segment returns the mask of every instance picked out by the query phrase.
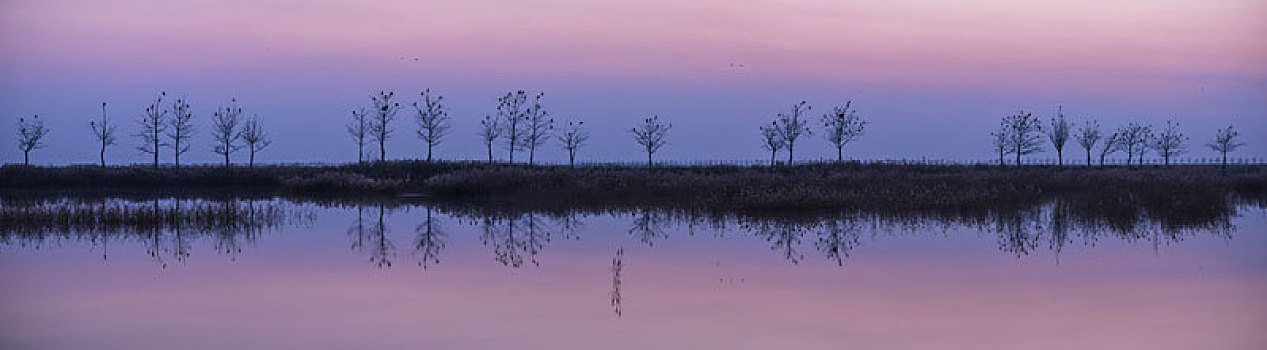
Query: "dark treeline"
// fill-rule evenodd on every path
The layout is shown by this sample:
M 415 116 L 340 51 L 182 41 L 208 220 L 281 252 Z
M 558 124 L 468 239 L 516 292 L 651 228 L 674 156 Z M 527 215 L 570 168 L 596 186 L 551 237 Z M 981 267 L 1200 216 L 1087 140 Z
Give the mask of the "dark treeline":
M 972 210 L 930 209 L 895 210 L 884 208 L 827 213 L 743 212 L 660 206 L 587 206 L 578 204 L 539 202 L 529 206 L 504 202 L 438 201 L 414 198 L 380 197 L 354 200 L 309 197 L 280 200 L 263 195 L 253 199 L 146 196 L 124 199 L 65 197 L 6 197 L 0 203 L 0 244 L 34 250 L 70 242 L 86 242 L 93 245 L 140 244 L 160 264 L 189 258 L 193 244 L 213 244 L 219 253 L 236 256 L 262 233 L 315 220 L 310 210 L 347 210 L 356 213 L 346 229 L 352 248 L 378 267 L 391 267 L 405 250 L 421 268 L 439 264 L 455 229 L 464 228 L 476 235 L 497 262 L 512 268 L 538 264 L 552 241 L 585 239 L 589 217 L 612 216 L 627 220 L 629 237 L 651 248 L 676 235 L 712 234 L 721 237 L 745 235 L 765 240 L 775 253 L 795 264 L 815 255 L 843 266 L 851 251 L 867 241 L 896 232 L 935 231 L 955 227 L 965 227 L 996 234 L 1000 251 L 1022 257 L 1045 248 L 1058 253 L 1064 246 L 1080 243 L 1091 244 L 1106 237 L 1155 244 L 1177 243 L 1196 234 L 1230 238 L 1236 228 L 1231 222 L 1242 207 L 1229 199 L 1203 210 L 1159 211 L 1144 206 L 1126 205 L 1103 207 L 1075 197 L 1059 197 L 1030 206 L 982 203 Z M 392 221 L 404 221 L 414 226 L 413 233 L 391 233 Z M 398 240 L 400 235 L 412 237 L 407 244 Z
M 1054 167 L 930 166 L 850 163 L 767 167 L 663 167 L 653 168 L 536 166 L 453 162 L 394 162 L 390 163 L 334 166 L 266 166 L 254 168 L 198 166 L 175 169 L 154 169 L 142 166 L 101 168 L 92 166 L 46 168 L 18 166 L 0 167 L 0 192 L 7 193 L 54 190 L 103 189 L 151 191 L 205 191 L 256 192 L 309 196 L 419 195 L 460 200 L 486 200 L 532 202 L 566 202 L 590 205 L 650 205 L 746 211 L 831 211 L 887 208 L 892 210 L 931 209 L 972 209 L 982 201 L 1002 205 L 1034 205 L 1058 196 L 1075 197 L 1104 207 L 1120 203 L 1169 211 L 1202 210 L 1227 198 L 1250 199 L 1267 197 L 1267 174 L 1262 166 L 1236 166 L 1228 169 L 1212 166 L 1069 168 Z
M 1156 131 L 1149 125 L 1132 122 L 1111 132 L 1101 131 L 1098 121 L 1087 119 L 1080 128 L 1070 124 L 1062 107 L 1058 107 L 1055 116 L 1046 124 L 1031 113 L 1023 111 L 1004 117 L 996 131 L 990 133 L 994 152 L 1000 165 L 1006 164 L 1008 155 L 1014 156 L 1013 164 L 1023 164 L 1021 157 L 1044 151 L 1049 142 L 1060 166 L 1065 164 L 1065 147 L 1072 139 L 1083 149 L 1088 167 L 1096 157 L 1102 167 L 1110 154 L 1125 153 L 1128 165 L 1153 151 L 1168 166 L 1171 159 L 1187 152 L 1188 138 L 1172 120 Z M 479 138 L 486 149 L 488 164 L 496 161 L 495 148 L 504 149 L 507 163 L 515 163 L 516 155 L 526 153 L 528 166 L 535 164 L 536 155 L 553 142 L 558 150 L 567 153 L 569 167 L 574 165 L 578 155 L 589 139 L 589 132 L 579 118 L 556 122 L 553 114 L 545 104 L 545 93 L 514 90 L 498 98 L 492 113 L 479 120 L 479 131 L 470 134 Z M 353 109 L 346 128 L 361 164 L 377 157 L 377 162 L 389 161 L 387 141 L 397 136 L 401 111 L 413 118 L 414 131 L 427 162 L 433 162 L 437 148 L 452 135 L 453 125 L 450 111 L 439 92 L 427 89 L 422 91 L 416 101 L 404 101 L 392 91 L 381 91 L 371 94 L 368 106 Z M 802 101 L 775 115 L 770 124 L 758 125 L 759 137 L 753 143 L 770 152 L 770 164 L 776 165 L 779 151 L 787 150 L 786 164 L 794 164 L 795 149 L 817 133 L 835 150 L 837 162 L 844 162 L 845 147 L 863 136 L 869 124 L 850 99 L 820 116 L 816 127 L 811 115 L 812 106 Z M 171 153 L 174 166 L 180 168 L 181 156 L 194 149 L 191 140 L 202 124 L 185 97 L 170 100 L 163 91 L 136 119 L 135 150 L 152 157 L 152 167 L 159 168 L 161 153 Z M 257 115 L 248 119 L 235 99 L 211 113 L 210 131 L 213 142 L 205 149 L 223 158 L 223 166 L 230 166 L 232 153 L 244 151 L 248 154 L 247 166 L 254 166 L 256 154 L 272 144 L 272 137 L 264 131 L 262 119 Z M 648 168 L 654 166 L 654 154 L 668 144 L 672 125 L 655 114 L 627 129 L 633 141 L 646 156 Z M 23 164 L 29 165 L 31 151 L 46 147 L 44 140 L 50 131 L 39 116 L 17 118 L 17 143 L 24 156 Z M 100 118 L 93 117 L 86 123 L 98 142 L 100 166 L 106 166 L 107 148 L 117 144 L 117 124 L 109 120 L 104 102 Z M 1222 157 L 1225 167 L 1228 154 L 1244 146 L 1235 128 L 1230 125 L 1217 131 L 1205 146 Z

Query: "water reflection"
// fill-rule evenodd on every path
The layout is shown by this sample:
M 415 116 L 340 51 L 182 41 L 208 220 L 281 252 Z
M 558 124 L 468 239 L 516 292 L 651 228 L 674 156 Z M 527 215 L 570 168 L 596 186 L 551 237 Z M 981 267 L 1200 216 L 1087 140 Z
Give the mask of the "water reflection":
M 372 217 L 367 224 L 365 209 L 363 205 L 356 205 L 356 219 L 347 231 L 351 239 L 351 250 L 368 254 L 370 262 L 381 268 L 392 266 L 391 261 L 394 245 L 388 237 L 389 228 L 385 220 L 386 206 L 380 203 L 376 207 L 376 219 Z
M 473 229 L 484 246 L 491 248 L 494 261 L 508 267 L 540 266 L 540 257 L 556 236 L 566 240 L 581 240 L 590 218 L 600 217 L 625 220 L 631 238 L 649 247 L 670 240 L 670 232 L 684 231 L 691 237 L 698 230 L 712 230 L 718 240 L 736 234 L 764 240 L 775 254 L 795 265 L 805 261 L 807 249 L 841 267 L 867 236 L 874 239 L 898 232 L 935 233 L 959 226 L 995 234 L 999 251 L 1022 258 L 1044 248 L 1058 255 L 1067 245 L 1077 243 L 1092 246 L 1107 236 L 1131 243 L 1147 242 L 1157 248 L 1200 234 L 1229 240 L 1236 229 L 1231 220 L 1238 214 L 1235 204 L 1206 211 L 1158 214 L 1145 210 L 1110 206 L 1104 210 L 1092 210 L 1076 202 L 1057 199 L 1042 207 L 959 212 L 879 213 L 791 214 L 698 212 L 661 208 L 526 208 L 446 203 L 428 203 L 387 200 L 345 203 L 316 203 L 324 210 L 346 210 L 353 215 L 347 230 L 351 250 L 366 255 L 371 263 L 380 268 L 392 267 L 396 248 L 391 238 L 393 220 L 413 221 L 412 254 L 423 269 L 439 263 L 451 237 L 443 218 L 451 217 L 461 231 Z M 264 231 L 302 221 L 304 201 L 288 200 L 165 198 L 141 200 L 81 200 L 62 198 L 18 201 L 6 200 L 0 207 L 0 244 L 21 249 L 39 249 L 69 241 L 87 242 L 108 260 L 108 245 L 135 241 L 160 266 L 191 259 L 197 241 L 208 240 L 216 252 L 234 259 Z M 417 211 L 422 214 L 401 219 L 391 217 L 396 211 Z
M 428 206 L 425 210 L 425 219 L 414 229 L 417 235 L 414 242 L 414 252 L 419 258 L 418 265 L 426 269 L 429 264 L 437 264 L 440 262 L 439 257 L 445 246 L 445 241 L 448 235 L 444 230 L 438 218 L 433 214 L 434 209 Z
M 183 263 L 193 255 L 195 241 L 206 239 L 212 242 L 214 250 L 234 260 L 264 232 L 278 229 L 288 223 L 299 223 L 306 219 L 293 209 L 294 205 L 279 200 L 183 199 L 151 199 L 147 200 L 50 198 L 37 200 L 5 201 L 0 207 L 0 241 L 3 245 L 35 250 L 59 246 L 68 242 L 87 242 L 93 250 L 100 248 L 103 260 L 109 260 L 109 244 L 134 242 L 144 247 L 145 253 L 160 267 L 168 267 L 168 260 Z

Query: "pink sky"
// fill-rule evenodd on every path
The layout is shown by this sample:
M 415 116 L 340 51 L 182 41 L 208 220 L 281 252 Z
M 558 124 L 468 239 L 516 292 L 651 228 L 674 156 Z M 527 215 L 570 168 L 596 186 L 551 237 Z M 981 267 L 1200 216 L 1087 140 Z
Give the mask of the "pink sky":
M 60 120 L 44 160 L 64 162 L 88 161 L 92 152 L 69 145 L 101 100 L 115 102 L 122 116 L 133 117 L 160 89 L 190 95 L 197 114 L 235 97 L 283 125 L 341 125 L 346 112 L 378 89 L 394 89 L 409 97 L 426 87 L 447 93 L 467 122 L 457 124 L 463 140 L 453 142 L 454 158 L 478 156 L 473 119 L 491 111 L 491 100 L 506 89 L 543 89 L 552 94 L 556 111 L 585 118 L 617 137 L 630 121 L 655 112 L 677 120 L 681 132 L 701 132 L 726 120 L 742 126 L 717 137 L 745 141 L 746 148 L 724 141 L 683 141 L 665 151 L 669 158 L 758 158 L 755 127 L 784 107 L 804 98 L 824 110 L 844 99 L 856 99 L 875 120 L 872 136 L 858 144 L 857 157 L 988 157 L 988 128 L 1003 114 L 1022 107 L 1046 113 L 1060 103 L 1112 127 L 1134 119 L 1161 125 L 1170 117 L 1192 126 L 1193 140 L 1204 140 L 1220 125 L 1239 123 L 1250 142 L 1247 155 L 1267 156 L 1267 97 L 1266 1 L 1204 1 L 934 1 L 912 2 L 872 1 L 402 1 L 15 1 L 0 6 L 0 93 L 0 112 L 7 117 L 36 114 Z M 302 135 L 344 138 L 339 127 L 277 135 L 280 142 L 266 160 L 336 160 L 334 147 L 305 155 Z M 904 125 L 950 126 L 961 125 L 963 133 L 941 143 L 894 143 Z M 635 158 L 637 150 L 612 140 L 594 145 L 609 159 Z M 116 156 L 121 161 L 141 160 L 133 151 Z M 4 149 L 4 160 L 21 159 L 14 149 Z M 1192 156 L 1210 156 L 1194 142 Z M 627 108 L 619 101 L 633 99 L 641 108 Z M 679 102 L 674 96 L 710 96 Z

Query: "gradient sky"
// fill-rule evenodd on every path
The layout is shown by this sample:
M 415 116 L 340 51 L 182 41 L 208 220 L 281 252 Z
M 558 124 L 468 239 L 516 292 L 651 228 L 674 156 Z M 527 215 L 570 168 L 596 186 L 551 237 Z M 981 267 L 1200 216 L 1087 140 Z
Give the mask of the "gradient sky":
M 1192 138 L 1187 155 L 1208 158 L 1215 154 L 1201 146 L 1221 127 L 1234 122 L 1248 143 L 1239 156 L 1267 158 L 1267 2 L 1261 0 L 1163 1 L 1130 0 L 1006 1 L 708 1 L 403 1 L 45 1 L 7 0 L 0 4 L 0 156 L 0 162 L 22 161 L 13 141 L 16 117 L 39 113 L 52 127 L 48 148 L 32 153 L 35 164 L 95 163 L 96 153 L 87 124 L 104 100 L 126 136 L 136 132 L 135 119 L 160 90 L 190 98 L 200 131 L 184 161 L 216 162 L 209 135 L 211 111 L 236 97 L 248 113 L 264 116 L 277 143 L 258 158 L 266 162 L 355 160 L 355 151 L 343 128 L 351 109 L 367 104 L 369 93 L 385 88 L 413 101 L 425 87 L 444 93 L 455 120 L 451 138 L 436 150 L 439 158 L 482 158 L 484 150 L 476 137 L 477 119 L 494 111 L 496 97 L 510 89 L 545 90 L 548 106 L 561 120 L 580 119 L 590 125 L 595 139 L 579 156 L 584 160 L 637 160 L 641 154 L 625 131 L 649 113 L 675 124 L 662 159 L 763 159 L 756 129 L 798 100 L 808 100 L 814 117 L 849 98 L 872 123 L 867 135 L 846 151 L 856 158 L 917 158 L 991 159 L 988 133 L 1001 117 L 1022 107 L 1048 119 L 1060 104 L 1076 122 L 1093 117 L 1109 129 L 1133 120 L 1157 125 L 1176 119 Z M 391 158 L 423 156 L 410 116 L 402 115 L 388 151 Z M 135 137 L 124 137 L 108 157 L 111 162 L 142 162 Z M 834 150 L 817 134 L 797 148 L 797 158 L 834 157 Z M 537 156 L 550 162 L 565 159 L 565 154 L 552 145 Z

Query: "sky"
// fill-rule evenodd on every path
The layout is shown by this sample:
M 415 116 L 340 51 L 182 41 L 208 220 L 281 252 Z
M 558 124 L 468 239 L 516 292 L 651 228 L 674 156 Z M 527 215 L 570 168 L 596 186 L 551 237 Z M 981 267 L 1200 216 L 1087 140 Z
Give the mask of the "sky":
M 22 162 L 15 135 L 17 116 L 40 115 L 51 129 L 46 148 L 31 153 L 35 164 L 95 163 L 98 153 L 87 124 L 105 101 L 122 137 L 106 156 L 111 164 L 145 162 L 147 157 L 135 150 L 136 118 L 160 92 L 188 97 L 198 130 L 182 163 L 217 162 L 210 135 L 212 111 L 236 98 L 248 115 L 261 115 L 275 143 L 256 157 L 261 162 L 343 162 L 356 160 L 356 148 L 344 130 L 352 109 L 368 105 L 370 93 L 388 89 L 409 103 L 425 88 L 444 94 L 455 128 L 435 152 L 440 159 L 484 159 L 485 151 L 476 134 L 481 117 L 495 112 L 496 98 L 510 90 L 542 91 L 556 122 L 583 120 L 594 136 L 577 157 L 583 161 L 636 161 L 644 157 L 627 130 L 653 113 L 671 124 L 669 143 L 656 157 L 671 160 L 766 159 L 757 129 L 802 99 L 812 106 L 811 120 L 848 99 L 870 123 L 866 135 L 846 148 L 847 158 L 992 160 L 989 133 L 1003 116 L 1023 109 L 1049 120 L 1060 105 L 1075 123 L 1093 119 L 1109 130 L 1133 121 L 1160 126 L 1174 119 L 1190 137 L 1185 157 L 1214 157 L 1204 146 L 1221 126 L 1236 125 L 1247 145 L 1232 156 L 1267 157 L 1267 25 L 1267 0 L 898 1 L 755 0 L 699 1 L 493 1 L 471 0 L 405 1 L 264 0 L 256 1 L 58 1 L 2 0 L 0 12 L 0 163 Z M 420 158 L 425 154 L 410 113 L 401 113 L 387 151 L 389 158 Z M 818 132 L 797 144 L 797 159 L 834 158 L 835 150 Z M 564 161 L 567 155 L 553 142 L 536 156 L 546 162 Z M 1080 153 L 1073 143 L 1066 146 L 1066 157 Z

